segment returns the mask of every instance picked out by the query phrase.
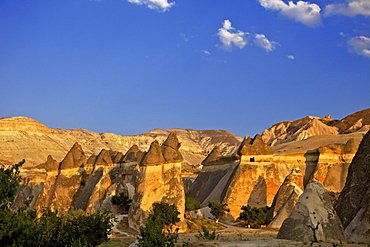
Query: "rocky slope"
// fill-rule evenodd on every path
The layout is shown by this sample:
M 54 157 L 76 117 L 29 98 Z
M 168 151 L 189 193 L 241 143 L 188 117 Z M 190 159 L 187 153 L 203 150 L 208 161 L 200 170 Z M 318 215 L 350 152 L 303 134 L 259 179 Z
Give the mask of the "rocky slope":
M 276 145 L 289 142 L 303 140 L 312 136 L 332 134 L 345 134 L 355 132 L 365 132 L 369 130 L 370 126 L 370 108 L 352 114 L 340 120 L 333 120 L 329 114 L 324 118 L 308 116 L 299 120 L 291 121 L 287 121 L 275 124 L 271 127 L 263 132 L 262 137 L 265 142 L 271 145 Z
M 73 144 L 77 142 L 81 145 L 87 156 L 94 154 L 96 155 L 103 149 L 119 151 L 125 153 L 131 146 L 136 145 L 140 147 L 143 151 L 148 150 L 151 143 L 156 140 L 162 143 L 171 132 L 176 133 L 181 143 L 180 150 L 184 158 L 183 165 L 198 165 L 214 147 L 215 145 L 219 146 L 222 153 L 227 155 L 235 152 L 241 140 L 241 138 L 227 131 L 219 130 L 205 130 L 175 129 L 165 130 L 157 129 L 137 135 L 129 136 L 122 136 L 110 133 L 96 133 L 82 129 L 66 130 L 49 128 L 42 124 L 32 119 L 24 117 L 0 118 L 0 159 L 5 163 L 17 163 L 23 159 L 26 160 L 25 167 L 33 167 L 44 162 L 47 156 L 51 155 L 57 160 L 61 160 L 65 155 Z

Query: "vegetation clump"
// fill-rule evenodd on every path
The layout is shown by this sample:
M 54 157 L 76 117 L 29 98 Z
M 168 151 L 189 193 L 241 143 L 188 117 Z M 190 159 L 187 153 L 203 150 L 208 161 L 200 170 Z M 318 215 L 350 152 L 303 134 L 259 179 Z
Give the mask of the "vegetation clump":
M 132 201 L 128 196 L 123 193 L 125 192 L 121 192 L 120 194 L 112 196 L 111 199 L 112 204 L 117 206 L 123 213 L 126 213 L 129 209 L 131 205 Z
M 181 213 L 179 213 L 176 206 L 161 202 L 162 203 L 153 203 L 153 211 L 144 227 L 140 227 L 140 235 L 138 238 L 138 247 L 150 247 L 154 246 L 159 247 L 174 247 L 178 239 L 178 228 L 174 229 L 173 230 L 173 226 L 181 220 L 178 216 Z M 167 231 L 167 234 L 164 232 Z
M 109 211 L 100 211 L 94 214 L 87 215 L 82 211 L 75 211 L 63 216 L 58 216 L 58 212 L 52 212 L 49 208 L 44 208 L 40 213 L 40 217 L 36 209 L 30 210 L 26 210 L 32 199 L 31 198 L 25 202 L 26 207 L 21 207 L 14 211 L 10 209 L 11 207 L 22 179 L 20 175 L 20 168 L 25 160 L 9 168 L 0 167 L 0 240 L 1 246 L 51 246 L 55 247 L 74 246 L 96 246 L 108 240 L 108 236 L 113 226 L 111 219 L 114 218 Z
M 211 210 L 210 213 L 215 216 L 216 220 L 217 223 L 219 219 L 225 215 L 225 212 L 230 212 L 230 209 L 228 208 L 228 204 L 224 203 L 222 203 L 215 201 L 209 201 L 208 205 Z
M 198 209 L 200 209 L 200 202 L 195 198 L 190 197 L 186 197 L 185 200 L 185 211 L 194 211 Z
M 253 207 L 252 207 L 248 205 L 246 206 L 242 206 L 241 209 L 242 211 L 239 216 L 239 219 L 245 221 L 246 225 L 250 225 L 254 228 L 260 228 L 261 225 L 265 225 L 266 223 L 266 216 L 268 208 L 268 207 L 261 208 Z

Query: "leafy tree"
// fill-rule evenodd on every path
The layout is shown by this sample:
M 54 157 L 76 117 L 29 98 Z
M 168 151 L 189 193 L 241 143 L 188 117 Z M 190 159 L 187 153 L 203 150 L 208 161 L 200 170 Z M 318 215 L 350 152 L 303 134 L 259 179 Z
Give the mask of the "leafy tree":
M 154 246 L 159 247 L 172 247 L 176 244 L 178 237 L 178 230 L 177 228 L 173 234 L 172 231 L 172 226 L 181 220 L 178 217 L 179 213 L 176 206 L 161 202 L 162 203 L 153 203 L 153 212 L 149 217 L 148 221 L 144 227 L 140 227 L 140 235 L 138 238 L 138 247 L 150 247 Z M 167 230 L 167 234 L 163 233 L 166 228 Z
M 94 214 L 87 215 L 82 211 L 72 212 L 68 215 L 58 216 L 58 212 L 52 212 L 49 208 L 44 208 L 41 212 L 41 216 L 38 216 L 37 210 L 26 210 L 26 207 L 21 207 L 16 211 L 12 211 L 9 207 L 14 199 L 21 180 L 19 173 L 19 169 L 25 161 L 23 161 L 18 164 L 6 169 L 2 167 L 0 170 L 1 191 L 0 198 L 0 240 L 1 246 L 43 246 L 47 247 L 82 246 L 96 246 L 108 240 L 108 235 L 113 226 L 111 221 L 112 217 L 111 213 L 107 211 L 101 211 Z M 31 202 L 28 199 L 26 206 Z
M 200 202 L 195 198 L 190 197 L 186 197 L 185 200 L 185 210 L 188 211 L 192 211 L 196 210 L 200 208 Z
M 127 212 L 129 209 L 131 205 L 132 201 L 128 196 L 123 193 L 125 192 L 121 192 L 119 195 L 115 195 L 111 197 L 111 201 L 113 205 L 116 205 L 124 211 L 122 212 Z
M 228 204 L 224 203 L 222 203 L 215 201 L 209 201 L 208 204 L 208 208 L 209 206 L 211 210 L 210 213 L 215 216 L 217 222 L 218 220 L 218 219 L 225 215 L 225 212 L 230 212 L 229 207 L 228 209 Z
M 242 211 L 239 216 L 239 219 L 244 220 L 247 224 L 256 225 L 258 226 L 266 224 L 266 215 L 268 208 L 268 207 L 261 208 L 253 207 L 252 207 L 248 205 L 246 206 L 242 206 L 241 209 Z

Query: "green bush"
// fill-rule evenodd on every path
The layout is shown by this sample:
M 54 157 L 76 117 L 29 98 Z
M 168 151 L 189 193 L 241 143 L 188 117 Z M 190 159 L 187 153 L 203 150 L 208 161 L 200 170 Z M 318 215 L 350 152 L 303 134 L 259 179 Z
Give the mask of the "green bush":
M 113 205 L 117 205 L 119 208 L 123 210 L 123 212 L 127 212 L 129 209 L 131 205 L 132 201 L 129 197 L 122 192 L 118 195 L 115 195 L 111 197 L 111 201 Z
M 39 217 L 36 210 L 26 210 L 26 207 L 19 208 L 16 212 L 10 210 L 9 207 L 14 199 L 21 180 L 19 173 L 19 169 L 24 161 L 7 169 L 0 168 L 1 193 L 0 196 L 0 240 L 1 246 L 41 246 L 45 247 L 84 246 L 96 246 L 108 240 L 108 236 L 113 226 L 111 220 L 113 216 L 107 211 L 101 211 L 94 214 L 87 215 L 82 211 L 72 212 L 68 215 L 58 216 L 58 212 L 53 212 L 47 208 L 43 209 Z M 29 200 L 26 205 L 30 202 Z
M 196 198 L 186 197 L 185 200 L 185 211 L 194 211 L 200 208 L 200 203 Z
M 178 239 L 178 229 L 173 230 L 173 225 L 179 222 L 180 220 L 178 217 L 179 213 L 175 205 L 170 205 L 167 203 L 153 203 L 153 212 L 149 217 L 145 227 L 140 227 L 140 235 L 138 238 L 138 247 L 154 247 L 152 246 L 161 247 L 174 247 Z M 167 229 L 167 234 L 163 233 L 165 228 Z
M 261 208 L 253 207 L 249 206 L 242 206 L 241 209 L 242 211 L 239 216 L 239 219 L 245 221 L 247 224 L 254 225 L 258 226 L 266 224 L 266 215 L 268 208 L 268 207 Z
M 224 216 L 225 212 L 230 212 L 229 207 L 228 209 L 228 204 L 225 203 L 221 203 L 216 201 L 209 201 L 208 206 L 209 206 L 211 210 L 210 213 L 215 216 L 216 219 L 218 219 Z

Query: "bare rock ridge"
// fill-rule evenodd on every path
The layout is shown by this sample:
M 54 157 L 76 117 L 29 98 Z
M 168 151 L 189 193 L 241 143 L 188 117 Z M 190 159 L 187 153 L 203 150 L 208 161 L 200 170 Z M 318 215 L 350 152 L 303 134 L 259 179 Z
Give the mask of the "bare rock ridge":
M 365 132 L 369 130 L 370 124 L 370 108 L 354 113 L 340 120 L 334 120 L 329 116 L 322 118 L 309 116 L 295 121 L 287 121 L 275 124 L 271 127 L 263 132 L 262 137 L 264 141 L 270 145 L 276 145 L 289 142 L 307 139 L 308 137 L 317 135 L 334 134 L 343 134 L 355 132 Z
M 332 205 L 330 197 L 323 185 L 317 181 L 313 181 L 308 184 L 305 190 L 298 200 L 292 212 L 289 216 L 283 223 L 278 234 L 278 238 L 285 239 L 296 240 L 321 241 L 339 243 L 345 242 L 345 238 L 341 222 Z
M 180 150 L 183 158 L 182 165 L 199 165 L 206 156 L 216 145 L 219 146 L 223 155 L 230 155 L 235 152 L 242 138 L 235 135 L 230 132 L 222 130 L 207 130 L 175 129 L 165 130 L 157 129 L 137 135 L 126 136 L 122 136 L 110 133 L 96 133 L 81 129 L 68 130 L 49 128 L 42 124 L 32 119 L 25 117 L 11 117 L 7 118 L 0 118 L 0 159 L 5 163 L 18 163 L 21 159 L 26 159 L 25 167 L 34 167 L 44 162 L 46 156 L 51 155 L 57 160 L 62 160 L 71 147 L 76 141 L 82 147 L 87 157 L 98 154 L 102 149 L 113 150 L 117 152 L 126 153 L 131 146 L 135 145 L 139 146 L 142 150 L 147 151 L 151 143 L 156 139 L 160 144 L 167 139 L 168 135 L 172 132 L 176 133 L 177 137 L 182 144 Z
M 348 174 L 345 185 L 340 195 L 337 203 L 335 206 L 335 210 L 336 210 L 345 230 L 345 234 L 349 242 L 370 242 L 370 164 L 370 130 L 365 136 L 362 141 L 357 152 L 352 161 L 349 167 Z

